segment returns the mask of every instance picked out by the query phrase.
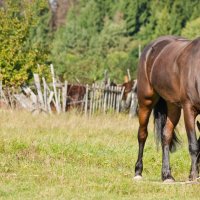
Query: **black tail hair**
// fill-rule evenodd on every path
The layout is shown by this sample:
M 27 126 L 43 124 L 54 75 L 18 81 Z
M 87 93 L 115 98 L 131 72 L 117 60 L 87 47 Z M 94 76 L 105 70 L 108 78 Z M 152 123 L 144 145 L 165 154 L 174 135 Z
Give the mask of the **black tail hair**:
M 198 138 L 197 142 L 198 140 L 199 150 L 197 158 L 197 162 L 199 166 L 200 164 L 200 136 L 199 139 Z M 197 122 L 197 127 L 200 133 L 200 124 L 198 120 Z
M 160 97 L 159 101 L 157 103 L 154 108 L 154 128 L 156 141 L 157 147 L 158 149 L 159 143 L 160 143 L 163 136 L 163 130 L 166 123 L 167 117 L 167 105 L 165 100 Z M 172 152 L 176 151 L 177 147 L 178 146 L 176 145 L 181 143 L 174 130 L 172 140 L 170 144 L 170 152 Z

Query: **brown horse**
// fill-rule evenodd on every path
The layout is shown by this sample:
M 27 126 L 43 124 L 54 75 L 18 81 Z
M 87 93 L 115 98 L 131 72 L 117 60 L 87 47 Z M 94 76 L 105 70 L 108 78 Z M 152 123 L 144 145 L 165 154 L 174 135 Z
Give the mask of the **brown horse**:
M 124 92 L 122 97 L 121 108 L 120 110 L 123 112 L 124 111 L 130 110 L 129 111 L 130 116 L 136 116 L 137 114 L 137 99 L 136 95 L 137 87 L 137 80 L 129 80 L 125 82 L 120 86 L 123 87 L 124 87 Z
M 197 179 L 199 171 L 198 166 L 198 159 L 200 147 L 197 138 L 195 128 L 195 121 L 196 117 L 200 112 L 200 78 L 199 74 L 200 70 L 200 37 L 192 41 L 180 37 L 172 36 L 163 36 L 149 44 L 144 50 L 140 58 L 138 71 L 137 84 L 137 92 L 139 107 L 139 125 L 138 136 L 139 150 L 138 157 L 135 168 L 135 175 L 134 179 L 138 180 L 142 178 L 143 163 L 142 158 L 146 139 L 148 135 L 147 127 L 151 111 L 154 109 L 155 125 L 157 136 L 161 141 L 162 145 L 162 181 L 175 181 L 171 173 L 169 158 L 169 151 L 174 149 L 177 139 L 174 130 L 180 118 L 181 113 L 181 109 L 183 109 L 184 119 L 188 140 L 190 156 L 191 156 L 191 168 L 189 178 L 192 181 Z
M 77 84 L 68 84 L 67 89 L 67 96 L 66 107 L 66 111 L 67 111 L 72 108 L 76 108 L 80 109 L 83 105 L 84 99 L 86 92 L 86 87 L 85 85 Z

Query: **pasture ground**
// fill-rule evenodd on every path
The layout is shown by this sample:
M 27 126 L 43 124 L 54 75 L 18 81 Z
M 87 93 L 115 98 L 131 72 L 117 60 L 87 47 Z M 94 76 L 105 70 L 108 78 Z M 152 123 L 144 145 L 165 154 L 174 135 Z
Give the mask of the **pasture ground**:
M 32 116 L 31 114 L 24 112 L 1 111 L 0 112 L 0 199 L 91 199 L 103 199 L 116 200 L 121 199 L 125 200 L 132 199 L 152 199 L 157 200 L 166 199 L 191 199 L 200 199 L 199 192 L 200 185 L 186 185 L 182 184 L 166 185 L 162 184 L 160 176 L 161 164 L 161 151 L 156 151 L 153 134 L 153 127 L 151 122 L 149 136 L 146 145 L 144 157 L 144 170 L 143 174 L 145 181 L 138 183 L 132 180 L 137 153 L 137 130 L 138 124 L 137 119 L 129 119 L 127 115 L 116 115 L 112 114 L 102 115 L 96 115 L 89 119 L 74 113 L 69 113 L 58 116 L 48 116 L 42 115 Z M 177 181 L 186 181 L 189 173 L 190 158 L 187 148 L 186 136 L 182 123 L 178 127 L 183 143 L 175 154 L 171 154 L 171 160 L 172 172 Z

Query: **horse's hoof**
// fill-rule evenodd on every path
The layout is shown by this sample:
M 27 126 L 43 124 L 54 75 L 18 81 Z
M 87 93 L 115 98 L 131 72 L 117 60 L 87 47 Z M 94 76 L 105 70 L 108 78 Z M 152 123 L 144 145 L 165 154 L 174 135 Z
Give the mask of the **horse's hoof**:
M 175 182 L 175 180 L 171 178 L 167 179 L 166 179 L 162 182 L 165 184 L 170 184 Z
M 140 181 L 144 178 L 140 175 L 137 175 L 133 177 L 133 180 L 136 181 Z
M 194 184 L 199 183 L 200 178 L 198 177 L 193 179 L 188 178 L 190 179 L 185 182 L 187 184 Z
M 191 180 L 193 181 L 189 180 L 184 182 L 186 183 L 184 184 L 197 184 L 198 182 L 199 181 Z

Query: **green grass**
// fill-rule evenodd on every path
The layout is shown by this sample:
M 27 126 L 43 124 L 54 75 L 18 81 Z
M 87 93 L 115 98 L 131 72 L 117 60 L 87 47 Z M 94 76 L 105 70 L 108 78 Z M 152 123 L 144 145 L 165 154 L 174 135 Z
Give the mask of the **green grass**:
M 179 184 L 171 185 L 166 185 L 162 184 L 160 175 L 161 167 L 161 151 L 156 152 L 156 147 L 154 143 L 153 130 L 152 124 L 150 125 L 149 134 L 144 153 L 144 181 L 137 183 L 132 180 L 134 173 L 134 167 L 137 156 L 137 130 L 138 124 L 137 119 L 129 119 L 127 115 L 114 115 L 112 114 L 95 116 L 89 119 L 74 113 L 69 113 L 58 116 L 48 116 L 42 115 L 32 116 L 31 114 L 23 112 L 0 111 L 0 199 L 98 199 L 152 199 L 156 200 L 165 199 L 199 199 L 199 185 L 183 185 Z M 184 128 L 179 124 L 179 130 L 183 143 L 176 153 L 171 154 L 171 162 L 172 172 L 177 181 L 186 181 L 189 174 L 189 169 L 190 161 Z

